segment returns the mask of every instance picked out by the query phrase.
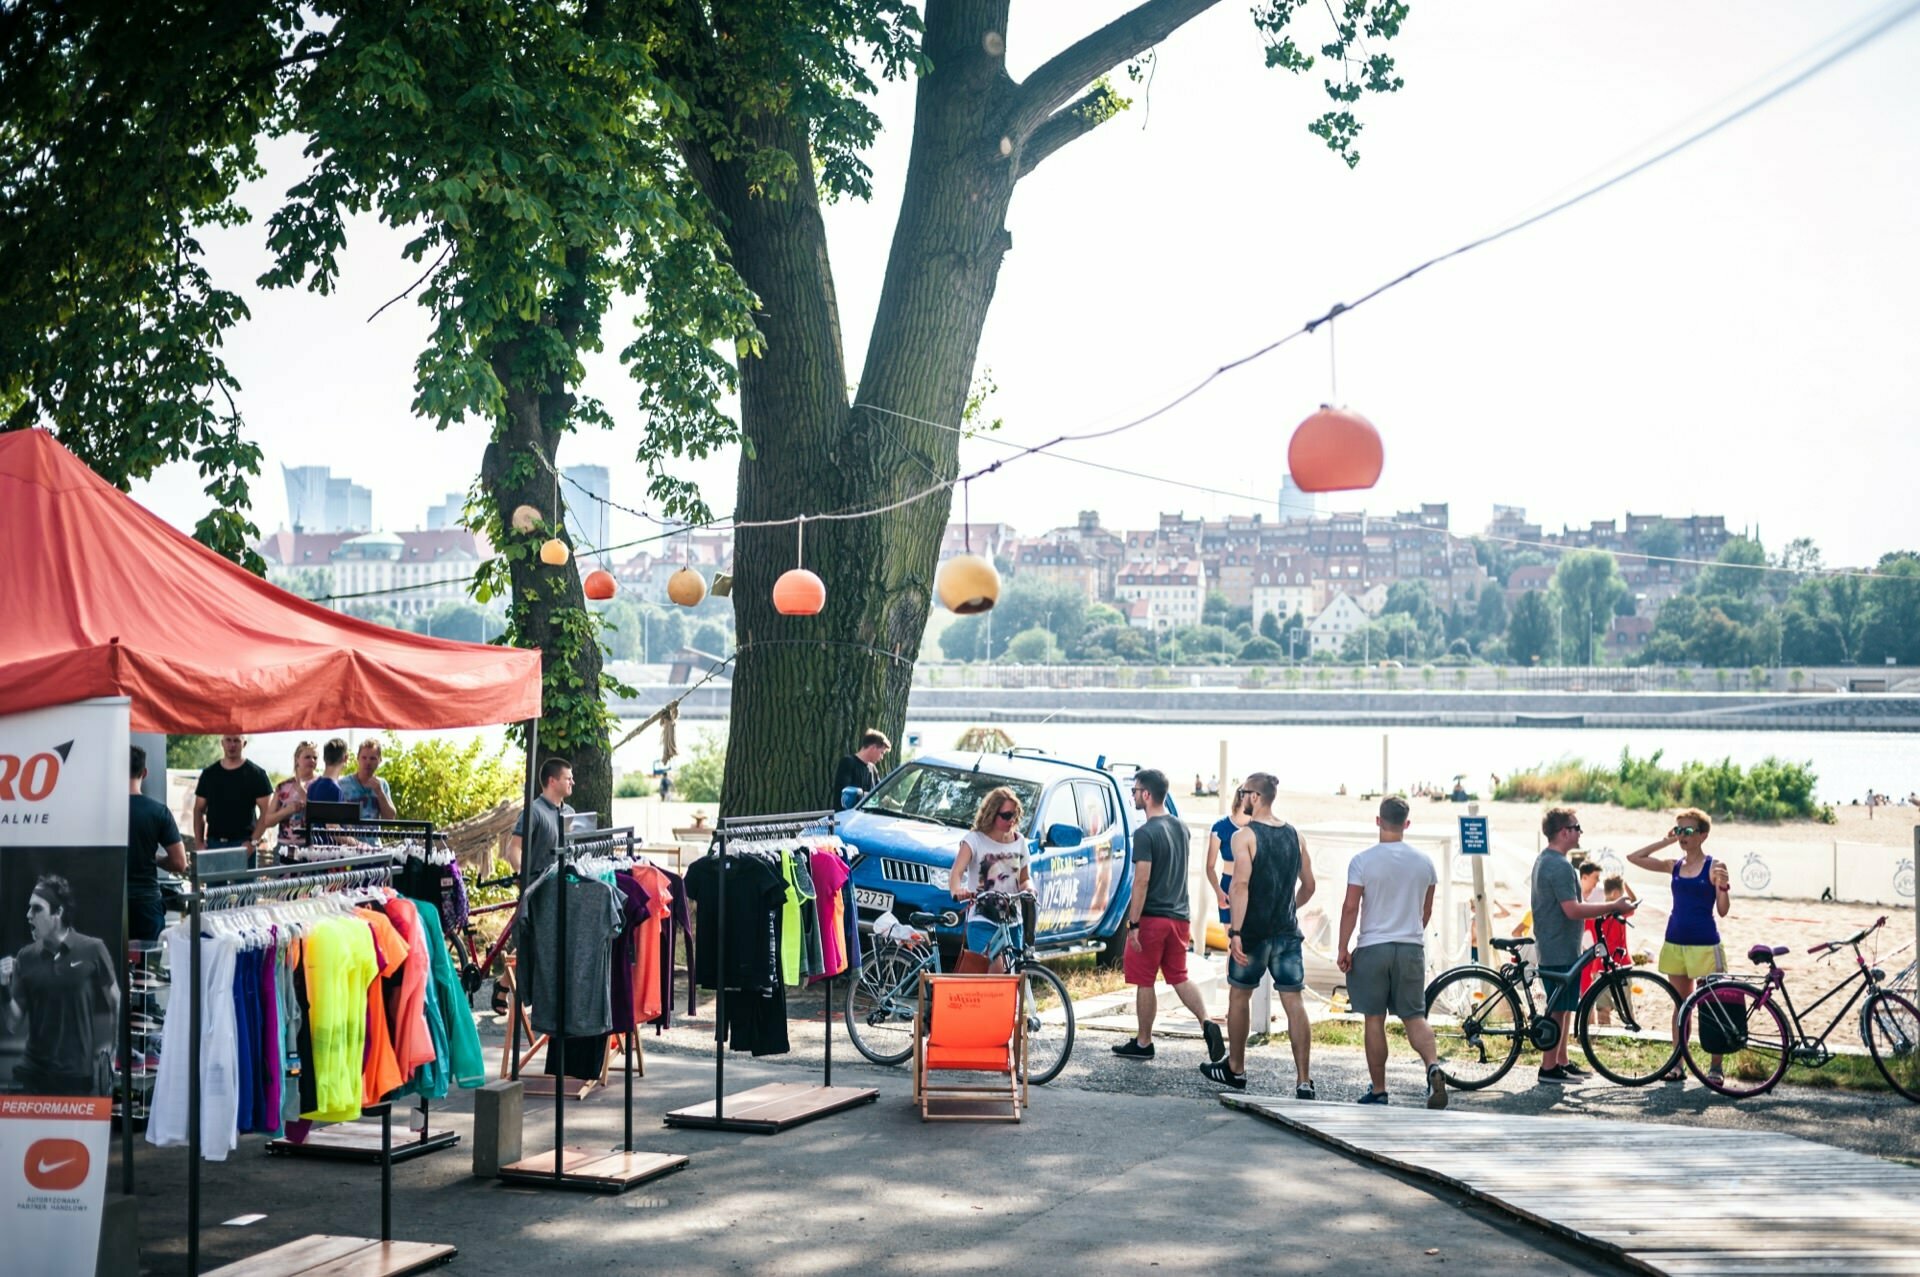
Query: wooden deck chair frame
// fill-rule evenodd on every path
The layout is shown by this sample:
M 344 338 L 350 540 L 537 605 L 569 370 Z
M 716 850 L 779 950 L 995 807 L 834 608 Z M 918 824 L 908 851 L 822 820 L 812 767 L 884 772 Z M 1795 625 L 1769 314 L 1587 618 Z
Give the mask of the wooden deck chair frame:
M 1021 976 L 1014 974 L 959 975 L 922 972 L 920 979 L 914 1031 L 913 1096 L 923 1121 L 1021 1121 L 1028 1104 L 1026 1016 L 1019 1009 Z M 1015 1012 L 1009 1040 L 1010 1064 L 1006 1084 L 968 1085 L 934 1082 L 926 1053 L 931 989 L 935 982 L 991 981 L 1013 983 L 1015 990 Z M 935 1112 L 942 1102 L 960 1103 L 970 1107 L 988 1105 L 993 1112 Z

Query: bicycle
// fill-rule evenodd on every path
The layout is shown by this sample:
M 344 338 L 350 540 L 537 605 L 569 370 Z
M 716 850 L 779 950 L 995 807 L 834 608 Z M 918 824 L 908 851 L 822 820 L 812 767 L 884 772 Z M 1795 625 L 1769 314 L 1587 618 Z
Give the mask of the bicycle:
M 1792 1062 L 1819 1069 L 1834 1057 L 1825 1041 L 1864 996 L 1860 1024 L 1866 1049 L 1886 1081 L 1905 1098 L 1920 1104 L 1920 1013 L 1913 1002 L 1890 986 L 1882 969 L 1871 965 L 1859 950 L 1862 942 L 1888 922 L 1885 916 L 1848 939 L 1824 942 L 1807 950 L 1809 957 L 1852 947 L 1857 968 L 1805 1009 L 1809 1015 L 1845 989 L 1853 989 L 1850 997 L 1818 1037 L 1810 1037 L 1786 987 L 1785 972 L 1774 959 L 1790 952 L 1786 946 L 1756 945 L 1749 950 L 1748 961 L 1767 969 L 1760 984 L 1734 977 L 1709 977 L 1680 1007 L 1679 1036 L 1687 1069 L 1712 1090 L 1736 1099 L 1763 1094 L 1778 1084 Z
M 511 943 L 520 902 L 517 895 L 511 899 L 488 905 L 470 906 L 464 925 L 446 935 L 446 942 L 461 985 L 470 1000 L 484 984 Z M 480 936 L 476 921 L 480 916 L 512 910 L 513 914 L 490 947 L 480 957 Z M 476 882 L 472 889 L 475 894 L 483 890 L 517 886 L 518 874 L 509 874 L 502 877 Z M 505 1014 L 507 1009 L 506 990 L 497 986 L 491 1009 L 498 1014 Z
M 920 976 L 924 972 L 941 973 L 940 945 L 936 936 L 928 935 L 904 942 L 876 937 L 859 977 L 848 984 L 844 1015 L 852 1045 L 868 1060 L 881 1065 L 898 1065 L 911 1057 Z M 1040 1086 L 1054 1079 L 1066 1065 L 1075 1037 L 1074 1007 L 1062 980 L 1036 958 L 1032 949 L 1012 947 L 1012 932 L 1019 915 L 1016 897 L 1000 893 L 983 893 L 975 899 L 998 911 L 987 953 L 1006 953 L 1011 971 L 1022 976 L 1022 1006 L 1027 1020 L 1027 1081 Z M 951 910 L 940 913 L 914 912 L 907 921 L 912 928 L 958 927 L 960 916 Z
M 1443 971 L 1427 986 L 1426 1003 L 1442 1073 L 1449 1085 L 1466 1090 L 1482 1089 L 1500 1080 L 1514 1066 L 1525 1042 L 1544 1052 L 1559 1044 L 1560 1028 L 1554 1017 L 1537 1011 L 1530 982 L 1532 973 L 1558 981 L 1579 979 L 1582 970 L 1597 958 L 1603 967 L 1577 1006 L 1575 1022 L 1583 1053 L 1599 1074 L 1622 1086 L 1643 1086 L 1656 1080 L 1673 1068 L 1678 1050 L 1671 1031 L 1680 1000 L 1674 987 L 1656 972 L 1618 962 L 1607 944 L 1593 943 L 1565 971 L 1529 964 L 1519 950 L 1532 939 L 1495 938 L 1492 945 L 1512 957 L 1497 970 L 1475 963 Z

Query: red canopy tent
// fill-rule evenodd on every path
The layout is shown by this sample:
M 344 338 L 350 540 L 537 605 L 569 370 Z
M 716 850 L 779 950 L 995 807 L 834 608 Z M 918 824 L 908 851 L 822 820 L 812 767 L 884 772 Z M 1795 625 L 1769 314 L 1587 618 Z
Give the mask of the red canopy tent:
M 422 730 L 506 723 L 538 718 L 541 704 L 540 652 L 405 634 L 325 609 L 257 578 L 171 527 L 103 480 L 43 430 L 0 433 L 0 542 L 7 550 L 0 572 L 0 716 L 104 695 L 130 697 L 132 730 L 156 733 L 267 732 L 340 725 Z

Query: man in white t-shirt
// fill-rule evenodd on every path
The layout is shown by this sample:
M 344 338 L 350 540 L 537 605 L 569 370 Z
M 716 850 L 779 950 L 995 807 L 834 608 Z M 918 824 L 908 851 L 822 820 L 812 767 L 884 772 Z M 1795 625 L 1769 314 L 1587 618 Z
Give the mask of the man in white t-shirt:
M 1376 821 L 1382 841 L 1351 859 L 1339 933 L 1338 967 L 1348 975 L 1349 1001 L 1365 1018 L 1364 1042 L 1371 1085 L 1359 1104 L 1389 1104 L 1385 1075 L 1388 1047 L 1385 1019 L 1389 1011 L 1402 1021 L 1408 1039 L 1426 1066 L 1428 1109 L 1445 1108 L 1447 1101 L 1445 1080 L 1438 1065 L 1434 1037 L 1425 1015 L 1424 939 L 1438 877 L 1428 856 L 1403 843 L 1410 808 L 1404 798 L 1388 797 L 1382 800 Z M 1357 943 L 1350 949 L 1357 921 L 1360 925 Z

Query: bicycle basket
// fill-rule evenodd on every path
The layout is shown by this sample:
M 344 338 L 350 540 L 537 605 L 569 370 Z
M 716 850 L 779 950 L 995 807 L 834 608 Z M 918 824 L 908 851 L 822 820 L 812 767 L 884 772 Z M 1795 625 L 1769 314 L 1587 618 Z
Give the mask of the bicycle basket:
M 1733 1054 L 1745 1048 L 1749 1038 L 1748 1015 L 1748 1000 L 1744 991 L 1736 987 L 1706 989 L 1699 1000 L 1695 1014 L 1695 1030 L 1701 1048 L 1711 1055 Z
M 996 923 L 1019 922 L 1018 897 L 1000 892 L 987 892 L 976 896 L 974 903 L 977 916 Z

